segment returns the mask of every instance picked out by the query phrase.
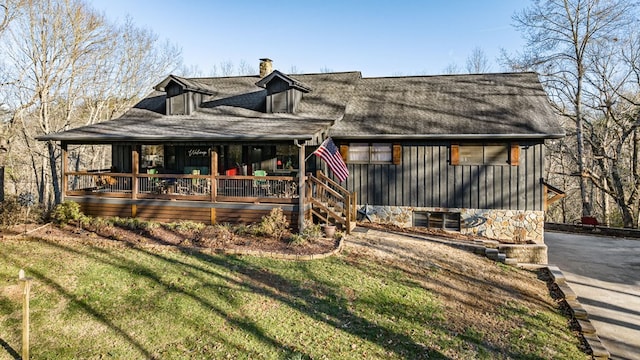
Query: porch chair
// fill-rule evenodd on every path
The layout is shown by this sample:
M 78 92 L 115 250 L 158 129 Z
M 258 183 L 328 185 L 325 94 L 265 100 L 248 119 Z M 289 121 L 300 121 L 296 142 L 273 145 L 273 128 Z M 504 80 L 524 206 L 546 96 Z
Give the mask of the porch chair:
M 268 196 L 272 195 L 271 194 L 271 187 L 268 180 L 262 179 L 255 179 L 253 183 L 254 190 L 254 192 L 259 195 L 262 191 Z M 256 170 L 253 172 L 253 176 L 267 176 L 267 172 L 264 170 Z

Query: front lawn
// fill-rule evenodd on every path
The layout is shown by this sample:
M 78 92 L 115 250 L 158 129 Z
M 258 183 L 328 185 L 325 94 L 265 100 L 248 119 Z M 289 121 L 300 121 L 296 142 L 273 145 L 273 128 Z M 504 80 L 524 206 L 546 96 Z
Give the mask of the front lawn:
M 561 314 L 542 281 L 535 274 L 496 264 L 469 253 L 452 251 L 457 261 L 446 255 L 436 254 L 428 262 L 416 263 L 376 255 L 350 246 L 340 255 L 323 260 L 299 262 L 252 257 L 209 254 L 183 248 L 135 247 L 115 241 L 96 245 L 83 241 L 30 239 L 26 240 L 5 240 L 0 243 L 0 336 L 4 349 L 0 349 L 0 359 L 10 359 L 20 352 L 21 307 L 17 273 L 22 267 L 33 280 L 31 304 L 31 354 L 33 359 L 436 359 L 586 359 L 577 336 L 569 328 L 567 318 Z M 508 289 L 511 280 L 538 283 L 540 287 L 530 294 L 514 285 L 513 291 Z M 485 290 L 495 287 L 496 298 L 483 299 Z M 481 266 L 491 270 L 480 274 L 472 269 Z M 470 310 L 478 313 L 472 318 L 466 315 Z

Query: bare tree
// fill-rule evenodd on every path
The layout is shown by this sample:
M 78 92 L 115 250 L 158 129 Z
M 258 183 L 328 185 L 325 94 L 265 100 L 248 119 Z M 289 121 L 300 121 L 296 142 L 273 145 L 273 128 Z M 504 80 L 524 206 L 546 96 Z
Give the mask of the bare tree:
M 442 70 L 443 74 L 450 74 L 448 75 L 455 74 L 459 74 L 461 73 L 461 69 L 459 65 L 453 62 L 449 64 Z
M 0 3 L 0 34 L 4 31 L 12 20 L 21 10 L 25 5 L 25 0 L 2 0 Z
M 484 51 L 479 47 L 475 47 L 471 53 L 468 57 L 466 61 L 466 69 L 468 73 L 472 74 L 485 73 L 491 71 L 491 66 L 487 57 Z
M 84 91 L 84 76 L 97 61 L 95 56 L 101 48 L 106 52 L 105 46 L 109 37 L 102 17 L 88 9 L 85 4 L 77 1 L 45 1 L 29 1 L 25 15 L 15 20 L 15 27 L 11 29 L 11 42 L 7 50 L 8 59 L 13 62 L 16 76 L 20 81 L 19 91 L 23 96 L 21 121 L 25 142 L 37 135 L 47 134 L 69 128 L 71 124 L 73 106 Z M 46 151 L 56 204 L 59 200 L 60 191 L 57 167 L 59 152 L 55 143 L 46 142 Z M 38 169 L 39 161 L 32 161 L 37 182 L 44 185 L 44 177 Z M 42 185 L 39 190 L 40 201 L 44 201 L 45 189 Z M 37 149 L 36 143 L 29 148 Z
M 232 61 L 228 60 L 220 63 L 220 76 L 232 76 L 234 72 L 234 66 Z
M 258 72 L 255 67 L 250 65 L 247 61 L 243 60 L 241 60 L 238 67 L 238 75 L 253 75 L 258 73 Z
M 297 67 L 298 66 L 292 65 L 289 70 L 289 74 L 300 74 L 304 72 Z
M 30 157 L 29 165 L 41 202 L 52 201 L 56 203 L 60 201 L 59 164 L 60 150 L 54 142 L 40 143 L 34 140 L 36 136 L 48 134 L 91 123 L 109 119 L 121 113 L 150 89 L 151 84 L 161 79 L 148 75 L 163 76 L 179 62 L 180 53 L 176 49 L 158 47 L 155 36 L 149 31 L 137 28 L 128 20 L 120 27 L 109 24 L 103 17 L 80 0 L 28 0 L 25 10 L 9 27 L 7 33 L 8 40 L 3 45 L 12 78 L 16 79 L 12 89 L 18 108 L 14 119 L 20 126 L 23 149 Z
M 587 171 L 590 180 L 603 194 L 602 204 L 604 216 L 609 215 L 607 206 L 609 197 L 619 206 L 623 227 L 637 227 L 640 196 L 640 174 L 638 136 L 638 130 L 640 126 L 640 40 L 640 34 L 629 31 L 624 34 L 632 36 L 626 38 L 618 38 L 614 41 L 600 43 L 589 52 L 589 62 L 592 68 L 586 79 L 592 91 L 587 92 L 586 103 L 594 115 L 594 120 L 587 123 L 588 142 L 593 152 L 593 156 L 596 167 Z
M 635 4 L 625 0 L 602 1 L 598 0 L 534 0 L 533 5 L 514 16 L 515 23 L 526 39 L 526 51 L 515 59 L 506 59 L 513 69 L 537 69 L 544 77 L 547 90 L 563 115 L 574 122 L 577 151 L 575 155 L 582 205 L 582 216 L 589 216 L 592 212 L 592 203 L 587 172 L 591 167 L 585 147 L 584 129 L 587 116 L 584 104 L 585 88 L 585 80 L 591 65 L 587 58 L 588 52 L 595 44 L 613 39 L 618 36 L 623 29 L 631 24 L 630 14 L 634 13 Z

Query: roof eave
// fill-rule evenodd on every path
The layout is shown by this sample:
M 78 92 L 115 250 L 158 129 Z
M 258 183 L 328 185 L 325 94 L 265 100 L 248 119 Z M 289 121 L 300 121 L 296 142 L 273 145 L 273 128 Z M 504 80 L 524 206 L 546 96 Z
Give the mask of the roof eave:
M 304 134 L 299 135 L 281 135 L 277 136 L 267 135 L 251 135 L 229 136 L 203 137 L 154 137 L 132 136 L 102 137 L 77 137 L 69 138 L 50 136 L 41 136 L 36 138 L 36 140 L 43 141 L 54 141 L 80 143 L 84 142 L 91 143 L 102 142 L 100 143 L 123 142 L 130 142 L 134 141 L 143 142 L 198 142 L 221 141 L 286 141 L 301 140 L 303 141 L 315 139 L 316 135 Z
M 500 139 L 554 139 L 562 138 L 566 136 L 564 133 L 553 133 L 551 134 L 414 134 L 410 135 L 394 134 L 353 135 L 344 135 L 340 136 L 332 135 L 333 138 L 338 139 L 373 139 L 371 138 L 390 140 L 475 140 Z

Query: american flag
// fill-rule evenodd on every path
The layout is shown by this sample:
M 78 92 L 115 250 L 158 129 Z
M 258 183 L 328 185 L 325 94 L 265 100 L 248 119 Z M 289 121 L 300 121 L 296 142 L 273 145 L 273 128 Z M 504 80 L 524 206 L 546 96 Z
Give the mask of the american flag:
M 322 143 L 313 153 L 318 156 L 326 162 L 331 170 L 340 181 L 341 182 L 345 181 L 348 178 L 349 174 L 348 168 L 343 160 L 338 148 L 334 143 L 331 138 L 326 138 Z

